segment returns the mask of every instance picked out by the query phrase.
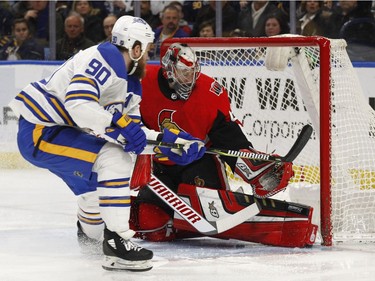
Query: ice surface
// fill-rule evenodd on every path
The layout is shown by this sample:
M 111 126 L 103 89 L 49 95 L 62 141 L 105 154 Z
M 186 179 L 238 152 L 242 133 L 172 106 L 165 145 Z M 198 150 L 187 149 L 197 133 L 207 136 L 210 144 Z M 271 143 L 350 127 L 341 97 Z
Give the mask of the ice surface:
M 76 240 L 76 199 L 62 181 L 47 171 L 38 169 L 10 170 L 0 169 L 0 281 L 133 281 L 153 280 L 157 281 L 170 280 L 176 281 L 193 280 L 211 281 L 229 280 L 233 281 L 248 280 L 258 281 L 267 280 L 281 281 L 285 280 L 340 281 L 375 281 L 375 244 L 340 244 L 330 248 L 317 245 L 310 249 L 284 248 L 272 247 L 232 240 L 204 239 L 195 239 L 169 243 L 154 243 L 138 240 L 139 244 L 154 251 L 154 267 L 151 271 L 139 273 L 123 272 L 107 272 L 101 268 L 102 255 L 82 254 Z

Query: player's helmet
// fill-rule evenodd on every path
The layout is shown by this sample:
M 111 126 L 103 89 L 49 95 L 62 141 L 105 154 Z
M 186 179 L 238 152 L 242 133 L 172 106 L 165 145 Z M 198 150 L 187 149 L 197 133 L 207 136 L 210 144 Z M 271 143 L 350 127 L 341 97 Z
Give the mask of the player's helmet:
M 148 23 L 141 18 L 137 17 L 129 16 L 122 16 L 116 21 L 114 26 L 112 30 L 112 36 L 111 43 L 115 45 L 122 46 L 130 50 L 131 50 L 133 46 L 136 41 L 140 41 L 141 43 L 142 55 L 136 61 L 140 59 L 146 51 L 148 43 L 153 43 L 154 39 L 154 33 Z
M 165 54 L 162 58 L 161 63 L 164 70 L 164 74 L 168 80 L 168 81 L 179 97 L 184 100 L 188 99 L 197 80 L 200 74 L 200 65 L 197 59 L 196 55 L 192 49 L 185 44 L 173 43 L 167 50 Z

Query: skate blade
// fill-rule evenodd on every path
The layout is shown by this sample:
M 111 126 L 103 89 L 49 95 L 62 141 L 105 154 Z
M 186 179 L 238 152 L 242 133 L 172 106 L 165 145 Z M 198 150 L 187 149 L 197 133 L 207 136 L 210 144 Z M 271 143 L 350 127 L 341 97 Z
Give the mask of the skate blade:
M 151 260 L 134 261 L 130 261 L 122 259 L 117 257 L 113 257 L 107 256 L 107 258 L 106 256 L 102 265 L 103 269 L 110 271 L 147 271 L 152 269 L 152 264 Z

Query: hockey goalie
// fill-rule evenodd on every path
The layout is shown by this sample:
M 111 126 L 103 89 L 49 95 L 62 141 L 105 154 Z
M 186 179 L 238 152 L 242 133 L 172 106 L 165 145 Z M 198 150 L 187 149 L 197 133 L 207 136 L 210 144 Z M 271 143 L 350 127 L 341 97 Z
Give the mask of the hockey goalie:
M 137 166 L 142 171 L 134 170 L 132 181 L 133 187 L 139 188 L 138 196 L 132 200 L 131 224 L 139 237 L 152 241 L 170 241 L 176 239 L 206 235 L 226 239 L 235 239 L 277 246 L 294 247 L 303 247 L 313 245 L 318 227 L 312 223 L 313 208 L 306 206 L 268 198 L 285 189 L 293 173 L 291 161 L 281 162 L 273 162 L 207 154 L 201 155 L 199 160 L 186 165 L 185 153 L 172 148 L 157 146 L 152 157 L 146 156 L 139 157 Z M 194 52 L 187 45 L 175 43 L 162 52 L 161 66 L 148 65 L 146 77 L 142 80 L 143 94 L 140 108 L 143 122 L 147 127 L 162 132 L 166 128 L 176 133 L 163 138 L 178 143 L 179 135 L 186 132 L 197 138 L 205 141 L 207 147 L 229 149 L 246 153 L 261 153 L 254 149 L 251 143 L 243 133 L 240 125 L 231 114 L 229 99 L 226 89 L 210 77 L 200 72 L 200 66 Z M 224 164 L 228 165 L 231 171 L 243 179 L 253 190 L 253 195 L 230 191 Z M 206 222 L 215 226 L 212 231 L 205 231 L 194 225 L 195 221 Z M 150 184 L 150 178 L 139 182 L 140 178 L 148 177 L 151 173 L 147 168 L 152 166 L 154 184 Z M 254 206 L 256 211 L 240 219 L 240 215 L 247 212 Z M 163 191 L 157 196 L 154 190 L 161 186 Z M 181 212 L 181 207 L 190 215 L 190 219 Z M 164 155 L 178 155 L 173 160 Z

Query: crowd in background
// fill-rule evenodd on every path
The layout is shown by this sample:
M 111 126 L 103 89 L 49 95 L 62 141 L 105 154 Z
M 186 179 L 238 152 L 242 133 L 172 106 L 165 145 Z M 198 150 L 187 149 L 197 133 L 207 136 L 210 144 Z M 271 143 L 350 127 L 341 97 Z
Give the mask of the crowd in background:
M 351 48 L 348 54 L 353 56 L 353 60 L 375 60 L 375 36 L 374 1 L 303 1 L 296 1 L 296 14 L 295 33 L 307 36 L 321 35 L 330 38 L 342 38 L 346 40 Z M 79 51 L 110 39 L 112 27 L 117 18 L 123 15 L 135 15 L 133 1 L 122 0 L 118 1 L 55 1 L 56 13 L 55 11 L 56 60 L 65 60 Z M 37 60 L 48 59 L 50 14 L 49 1 L 0 1 L 0 60 Z M 166 39 L 173 37 L 215 37 L 216 27 L 216 1 L 160 1 L 139 1 L 140 15 L 144 20 L 148 22 L 155 32 L 155 43 L 149 54 L 151 59 L 158 60 L 160 44 Z M 248 37 L 271 36 L 291 33 L 289 9 L 290 1 L 221 1 L 222 13 L 222 24 L 221 29 L 223 37 Z

